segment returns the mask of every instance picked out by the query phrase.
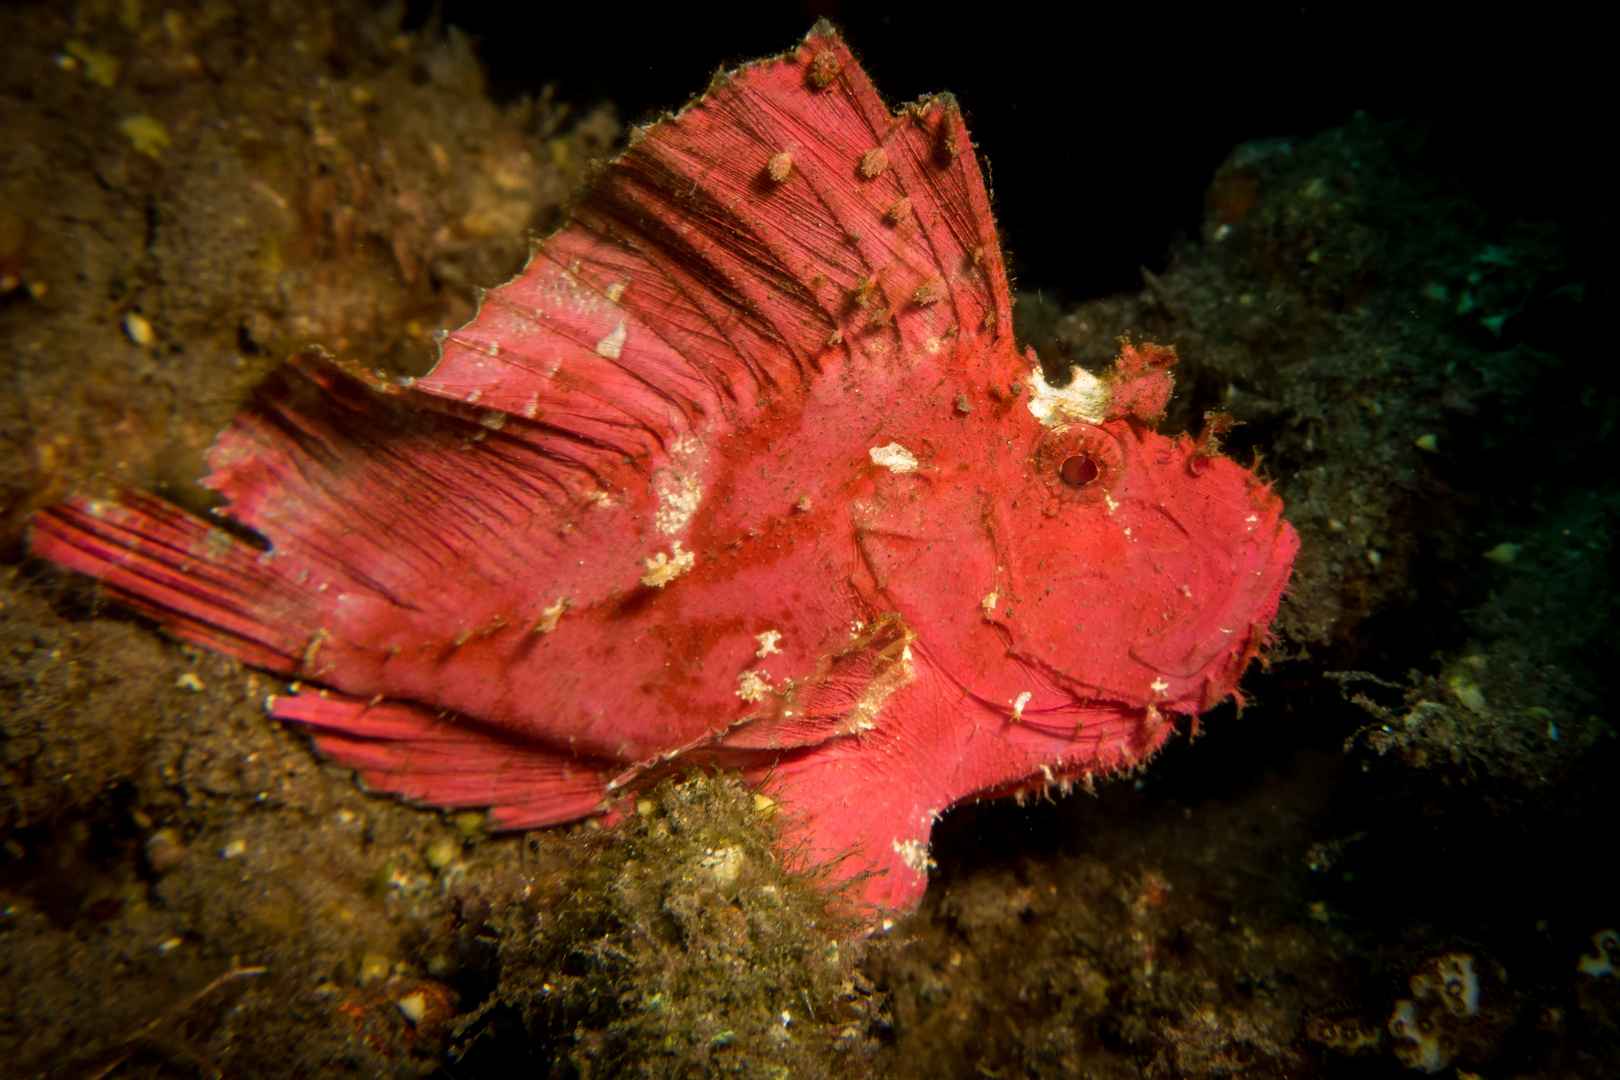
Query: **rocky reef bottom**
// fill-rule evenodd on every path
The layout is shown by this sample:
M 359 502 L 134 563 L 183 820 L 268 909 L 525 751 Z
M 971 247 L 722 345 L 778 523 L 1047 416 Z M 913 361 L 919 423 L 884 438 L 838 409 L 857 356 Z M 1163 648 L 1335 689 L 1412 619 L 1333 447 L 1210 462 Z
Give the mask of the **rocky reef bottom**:
M 15 373 L 0 425 L 0 1071 L 19 1076 L 872 1077 L 1586 1077 L 1620 1074 L 1620 909 L 1604 877 L 1617 831 L 1614 548 L 1620 492 L 1611 463 L 1620 398 L 1592 350 L 1612 301 L 1607 220 L 1526 220 L 1479 206 L 1430 159 L 1422 130 L 1360 118 L 1312 137 L 1240 145 L 1211 180 L 1203 226 L 1140 291 L 1066 306 L 1023 292 L 1018 327 L 1053 380 L 1112 361 L 1122 335 L 1175 346 L 1181 358 L 1171 428 L 1233 423 L 1225 451 L 1273 477 L 1304 546 L 1267 664 L 1245 679 L 1246 707 L 1221 706 L 1153 761 L 1086 794 L 958 808 L 936 829 L 930 890 L 918 914 L 865 937 L 840 897 L 773 855 L 776 806 L 728 777 L 691 776 L 650 793 L 620 827 L 490 836 L 480 814 L 427 812 L 368 795 L 262 712 L 270 677 L 174 642 L 100 600 L 92 585 L 22 558 L 25 514 L 67 492 L 131 484 L 194 499 L 201 449 L 278 357 L 309 341 L 390 371 L 421 370 L 433 338 L 522 262 L 525 230 L 548 228 L 618 129 L 608 114 L 576 115 L 547 100 L 493 106 L 467 40 L 436 28 L 402 33 L 397 8 L 176 3 L 142 17 L 139 5 L 13 6 L 0 11 L 0 281 L 0 336 Z

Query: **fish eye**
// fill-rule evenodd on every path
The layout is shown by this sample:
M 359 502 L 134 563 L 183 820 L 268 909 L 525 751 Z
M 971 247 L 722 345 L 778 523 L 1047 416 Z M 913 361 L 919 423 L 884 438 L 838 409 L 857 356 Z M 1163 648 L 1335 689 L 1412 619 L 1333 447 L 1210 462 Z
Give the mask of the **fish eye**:
M 1098 466 L 1089 453 L 1080 453 L 1065 458 L 1060 465 L 1059 473 L 1064 483 L 1071 487 L 1081 488 L 1095 481 L 1099 474 Z
M 1064 503 L 1087 504 L 1104 502 L 1124 478 L 1126 462 L 1121 446 L 1115 436 L 1095 425 L 1079 423 L 1055 427 L 1044 432 L 1029 461 L 1046 489 Z

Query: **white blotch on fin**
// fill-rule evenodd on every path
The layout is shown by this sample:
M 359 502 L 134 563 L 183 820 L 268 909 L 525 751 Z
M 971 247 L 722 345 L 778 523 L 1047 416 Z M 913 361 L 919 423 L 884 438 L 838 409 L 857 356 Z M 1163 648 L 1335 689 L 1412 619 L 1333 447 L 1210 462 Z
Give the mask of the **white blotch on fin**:
M 1038 421 L 1047 426 L 1079 421 L 1098 424 L 1105 416 L 1113 393 L 1105 382 L 1077 365 L 1071 367 L 1072 380 L 1066 387 L 1055 388 L 1046 382 L 1042 369 L 1038 364 L 1031 374 L 1028 408 Z
M 738 676 L 738 687 L 734 693 L 745 702 L 752 704 L 764 699 L 772 690 L 768 675 L 763 672 L 749 670 L 742 673 Z
M 918 463 L 917 458 L 897 442 L 892 442 L 886 446 L 870 448 L 869 455 L 874 465 L 888 469 L 895 474 L 905 474 L 917 471 Z
M 705 457 L 703 444 L 696 436 L 688 434 L 678 438 L 671 447 L 670 464 L 655 471 L 653 482 L 659 505 L 655 513 L 655 526 L 665 535 L 674 536 L 686 528 L 701 504 L 704 492 L 701 483 L 701 474 Z
M 1016 722 L 1021 719 L 1024 709 L 1032 698 L 1033 696 L 1032 692 L 1026 691 L 1019 694 L 1013 702 L 1013 707 L 1011 715 L 1011 720 Z
M 570 605 L 568 598 L 564 597 L 559 599 L 554 603 L 542 610 L 541 616 L 534 625 L 534 631 L 543 634 L 548 634 L 556 629 L 561 617 L 567 610 Z
M 627 336 L 626 322 L 620 320 L 614 330 L 595 343 L 594 351 L 600 356 L 609 359 L 620 359 Z
M 759 647 L 755 654 L 756 658 L 764 658 L 770 655 L 778 654 L 782 651 L 778 645 L 783 636 L 781 632 L 776 630 L 767 630 L 755 636 Z
M 695 564 L 695 553 L 682 551 L 680 541 L 675 541 L 672 546 L 672 553 L 668 555 L 660 552 L 645 560 L 647 571 L 640 579 L 644 585 L 661 588 L 693 568 Z
M 901 840 L 895 839 L 893 843 L 893 849 L 907 866 L 915 872 L 921 875 L 937 865 L 930 856 L 928 843 L 914 839 Z

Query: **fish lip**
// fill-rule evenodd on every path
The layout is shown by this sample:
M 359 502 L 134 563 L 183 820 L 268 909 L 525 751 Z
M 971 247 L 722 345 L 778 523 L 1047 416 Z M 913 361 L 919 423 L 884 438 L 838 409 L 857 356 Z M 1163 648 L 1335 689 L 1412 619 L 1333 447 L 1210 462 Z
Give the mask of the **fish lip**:
M 1064 708 L 1102 709 L 1133 712 L 1163 702 L 1149 699 L 1139 700 L 1131 695 L 1096 683 L 1088 683 L 1055 667 L 1048 661 L 1016 644 L 1009 646 L 1008 655 L 1034 674 L 1046 693 L 1066 695 L 1069 700 L 1055 707 L 1049 703 L 1022 715 L 1038 723 L 1040 715 Z M 985 702 L 993 708 L 1002 708 L 993 702 Z

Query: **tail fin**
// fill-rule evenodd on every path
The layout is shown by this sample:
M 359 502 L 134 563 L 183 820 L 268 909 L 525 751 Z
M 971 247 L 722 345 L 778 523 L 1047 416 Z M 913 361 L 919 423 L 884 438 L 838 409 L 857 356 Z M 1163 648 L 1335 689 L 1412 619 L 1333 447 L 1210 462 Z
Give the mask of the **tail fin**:
M 38 511 L 30 521 L 29 544 L 32 553 L 98 579 L 110 595 L 160 622 L 182 638 L 274 672 L 291 674 L 298 666 L 305 643 L 301 606 L 268 565 L 264 551 L 158 498 L 131 491 L 112 501 L 81 498 Z
M 114 501 L 79 499 L 39 511 L 29 523 L 32 553 L 98 579 L 110 595 L 160 622 L 177 636 L 280 674 L 295 674 L 306 658 L 308 613 L 258 548 L 155 497 L 131 492 Z M 514 740 L 465 720 L 400 700 L 369 703 L 324 690 L 269 699 L 272 716 L 314 728 L 316 749 L 339 764 L 357 770 L 370 787 L 434 806 L 487 806 L 496 828 L 539 828 L 589 816 L 598 809 L 608 777 L 620 767 Z

